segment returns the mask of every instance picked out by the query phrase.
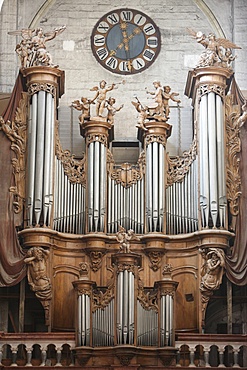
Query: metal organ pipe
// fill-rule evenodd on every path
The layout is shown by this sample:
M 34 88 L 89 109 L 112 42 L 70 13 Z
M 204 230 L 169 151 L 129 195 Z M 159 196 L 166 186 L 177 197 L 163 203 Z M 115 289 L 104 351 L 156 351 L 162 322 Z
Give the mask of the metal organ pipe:
M 216 95 L 216 119 L 217 141 L 217 156 L 218 176 L 218 180 L 219 202 L 219 209 L 220 227 L 226 227 L 226 209 L 227 205 L 226 192 L 226 184 L 225 166 L 224 143 L 224 132 L 223 109 L 223 105 L 222 98 L 218 95 Z
M 200 200 L 202 219 L 202 227 L 208 227 L 210 221 L 213 228 L 215 228 L 219 225 L 221 227 L 225 227 L 226 223 L 226 206 L 227 208 L 226 197 L 225 164 L 224 160 L 225 156 L 224 141 L 223 103 L 221 96 L 211 91 L 201 97 L 200 104 L 200 115 L 199 119 L 200 141 Z
M 130 186 L 126 187 L 120 183 L 118 183 L 113 179 L 108 175 L 108 206 L 107 231 L 110 233 L 116 233 L 120 224 L 123 227 L 127 230 L 131 228 L 136 233 L 143 233 L 144 229 L 144 183 L 143 179 L 138 180 L 137 182 Z
M 163 229 L 164 195 L 165 177 L 164 173 L 165 159 L 164 155 L 165 151 L 164 145 L 155 141 L 148 144 L 146 148 L 146 206 L 147 228 L 147 232 L 158 231 L 162 231 Z
M 32 101 L 30 107 L 30 116 L 28 141 L 28 178 L 27 201 L 27 214 L 28 226 L 31 226 L 33 223 L 33 218 L 34 196 L 34 184 L 35 174 L 36 142 L 37 120 L 37 94 L 32 95 Z
M 173 234 L 188 233 L 196 231 L 198 228 L 198 221 L 197 198 L 197 157 L 191 164 L 187 172 L 181 182 L 175 182 L 166 189 L 166 230 L 167 234 Z
M 69 178 L 65 173 L 62 161 L 56 157 L 55 166 L 55 193 L 56 195 L 54 201 L 54 213 L 53 228 L 58 231 L 77 234 L 81 234 L 85 233 L 85 189 L 82 183 L 72 183 Z
M 37 226 L 41 223 L 49 227 L 52 215 L 51 210 L 53 202 L 53 180 L 54 142 L 54 110 L 55 108 L 54 97 L 48 92 L 41 90 L 33 95 L 30 107 L 30 116 L 28 142 L 28 175 L 27 198 L 27 219 L 28 226 L 32 226 L 34 222 Z
M 117 344 L 134 344 L 134 276 L 132 272 L 127 270 L 119 271 L 117 285 L 118 289 L 117 294 Z

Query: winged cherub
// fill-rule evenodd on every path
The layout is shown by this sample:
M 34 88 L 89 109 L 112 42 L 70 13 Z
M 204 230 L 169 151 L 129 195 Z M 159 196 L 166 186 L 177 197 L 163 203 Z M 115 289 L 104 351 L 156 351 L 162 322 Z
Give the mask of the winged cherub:
M 46 42 L 51 40 L 63 32 L 66 28 L 66 26 L 56 28 L 52 31 L 44 33 L 42 28 L 32 29 L 24 29 L 8 32 L 9 35 L 18 35 L 22 36 L 22 40 L 16 47 L 16 51 L 21 61 L 21 67 L 25 68 L 33 66 L 43 66 L 58 67 L 52 63 L 52 59 L 50 54 L 46 48 Z
M 196 67 L 204 67 L 211 66 L 215 65 L 223 67 L 231 68 L 231 62 L 236 58 L 232 54 L 232 49 L 242 49 L 232 42 L 224 38 L 217 38 L 213 33 L 209 33 L 207 37 L 202 31 L 197 32 L 189 28 L 188 27 L 188 31 L 197 42 L 204 46 L 205 49 L 201 55 L 200 59 Z

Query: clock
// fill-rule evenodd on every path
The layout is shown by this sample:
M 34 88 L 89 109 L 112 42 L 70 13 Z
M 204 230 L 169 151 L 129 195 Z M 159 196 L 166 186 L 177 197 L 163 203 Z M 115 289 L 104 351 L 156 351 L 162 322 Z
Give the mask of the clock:
M 161 42 L 160 32 L 154 21 L 148 16 L 142 12 L 137 10 L 126 8 L 117 9 L 104 15 L 96 24 L 92 32 L 91 39 L 91 47 L 96 60 L 105 68 L 114 73 L 126 75 L 138 73 L 143 71 L 153 63 L 159 54 Z

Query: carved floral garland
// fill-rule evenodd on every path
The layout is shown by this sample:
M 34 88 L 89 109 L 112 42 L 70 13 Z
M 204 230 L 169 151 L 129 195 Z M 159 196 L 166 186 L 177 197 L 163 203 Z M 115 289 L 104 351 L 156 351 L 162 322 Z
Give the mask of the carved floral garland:
M 11 123 L 9 120 L 5 122 L 1 116 L 0 119 L 0 130 L 2 130 L 11 142 L 11 149 L 15 152 L 15 157 L 11 160 L 13 169 L 14 179 L 14 186 L 9 187 L 9 191 L 13 193 L 14 197 L 13 205 L 15 213 L 21 213 L 25 199 L 25 161 L 27 130 L 27 113 L 28 97 L 27 93 L 22 92 L 22 97 L 16 110 L 14 119 Z
M 239 168 L 239 163 L 240 161 L 239 154 L 241 150 L 240 132 L 238 120 L 240 114 L 240 110 L 238 106 L 233 106 L 233 95 L 226 96 L 225 104 L 226 126 L 227 141 L 226 145 L 227 171 L 227 179 L 226 183 L 227 189 L 227 197 L 229 201 L 230 212 L 234 216 L 238 215 L 239 209 L 239 198 L 241 194 L 241 182 Z

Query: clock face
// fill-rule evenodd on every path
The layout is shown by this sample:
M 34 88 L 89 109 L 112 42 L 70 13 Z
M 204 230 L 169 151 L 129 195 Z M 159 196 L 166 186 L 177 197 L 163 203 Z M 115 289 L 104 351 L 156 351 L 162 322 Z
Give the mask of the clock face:
M 151 18 L 139 11 L 131 9 L 118 9 L 104 15 L 97 23 L 94 28 L 91 37 L 91 46 L 95 57 L 103 67 L 115 73 L 127 75 L 141 72 L 150 66 L 156 58 L 160 50 L 161 41 L 159 29 Z

